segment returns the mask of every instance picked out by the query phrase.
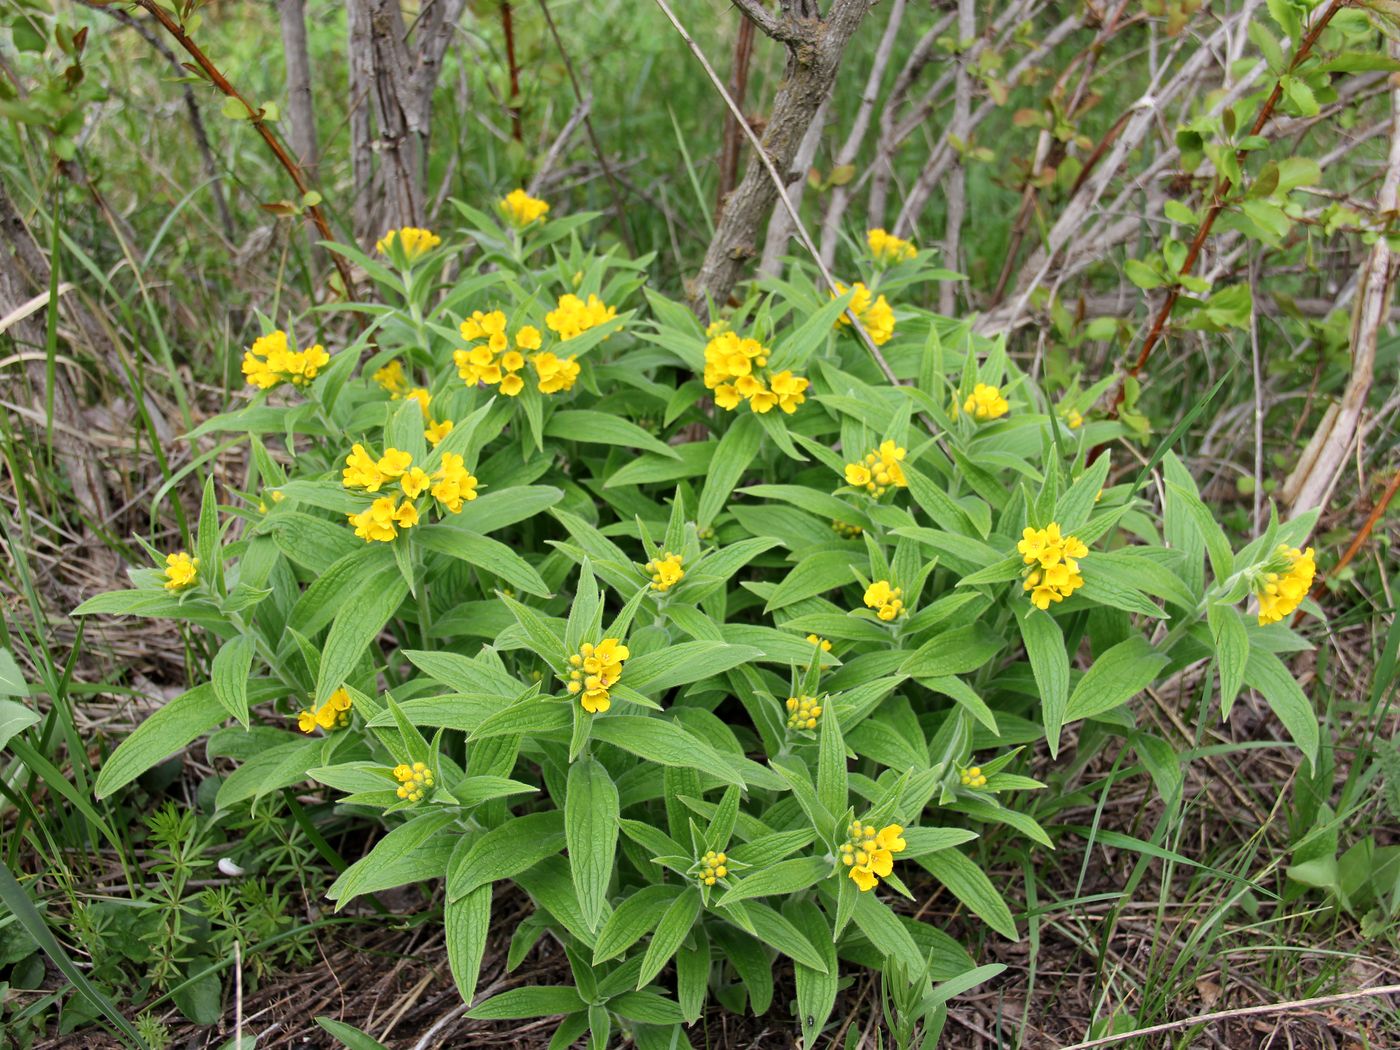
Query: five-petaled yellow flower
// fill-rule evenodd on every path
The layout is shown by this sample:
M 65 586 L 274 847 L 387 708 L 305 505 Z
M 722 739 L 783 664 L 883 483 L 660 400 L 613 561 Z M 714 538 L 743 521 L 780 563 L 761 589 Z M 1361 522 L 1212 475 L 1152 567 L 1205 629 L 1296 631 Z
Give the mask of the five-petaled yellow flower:
M 892 338 L 895 326 L 893 311 L 883 294 L 874 297 L 871 291 L 863 282 L 856 282 L 851 287 L 855 293 L 848 306 L 848 310 L 854 315 L 876 346 L 882 345 Z M 847 314 L 843 312 L 837 320 L 839 326 L 849 326 L 851 322 Z M 837 294 L 844 294 L 849 289 L 843 284 L 837 283 Z
M 865 605 L 876 610 L 877 617 L 882 621 L 889 622 L 895 620 L 906 609 L 902 597 L 902 588 L 892 586 L 888 580 L 881 580 L 873 583 L 866 589 L 864 596 Z
M 328 732 L 349 726 L 352 702 L 348 692 L 342 687 L 333 692 L 324 705 L 314 710 L 309 709 L 301 711 L 298 715 L 298 729 L 305 734 L 313 733 L 318 727 Z
M 1035 566 L 1023 582 L 1023 590 L 1029 591 L 1031 600 L 1038 609 L 1046 610 L 1052 602 L 1060 602 L 1085 583 L 1079 572 L 1078 560 L 1089 554 L 1086 545 L 1074 536 L 1063 536 L 1059 525 L 1053 522 L 1041 529 L 1026 527 L 1017 548 L 1026 565 Z
M 848 841 L 840 846 L 841 861 L 850 868 L 849 875 L 863 893 L 873 889 L 881 878 L 888 877 L 892 872 L 893 855 L 903 851 L 907 844 L 903 836 L 903 828 L 897 824 L 888 825 L 877 832 L 874 826 L 857 820 L 850 825 Z
M 440 244 L 442 239 L 427 229 L 409 227 L 388 231 L 376 244 L 376 251 L 384 255 L 390 254 L 396 243 L 407 261 L 412 262 Z
M 311 381 L 329 361 L 329 355 L 319 343 L 303 351 L 291 350 L 286 331 L 278 330 L 257 339 L 245 353 L 242 364 L 242 371 L 250 385 L 265 390 L 284 382 L 302 386 Z
M 192 586 L 196 581 L 199 559 L 191 557 L 187 552 L 180 551 L 167 555 L 166 560 L 164 589 L 174 591 Z
M 569 671 L 564 679 L 568 693 L 578 696 L 585 711 L 595 715 L 608 711 L 611 705 L 610 689 L 615 686 L 623 671 L 623 664 L 630 656 L 630 650 L 616 638 L 605 638 L 595 646 L 585 642 L 578 652 L 569 657 Z
M 1258 621 L 1261 626 L 1278 622 L 1296 610 L 1311 589 L 1316 571 L 1313 547 L 1302 550 L 1281 544 L 1266 562 L 1255 571 L 1253 578 L 1253 588 L 1258 604 Z
M 546 201 L 529 196 L 522 187 L 512 191 L 499 201 L 499 207 L 510 223 L 518 228 L 523 228 L 539 220 L 543 220 L 551 207 Z
M 867 231 L 867 242 L 872 256 L 878 264 L 892 264 L 914 259 L 917 255 L 917 249 L 910 241 L 902 239 L 886 232 L 883 228 L 874 228 Z
M 659 592 L 666 593 L 682 580 L 685 574 L 682 568 L 682 556 L 667 551 L 661 558 L 648 561 L 645 568 L 652 578 L 651 588 Z
M 963 410 L 979 421 L 989 421 L 997 419 L 1009 412 L 1009 404 L 996 386 L 978 382 L 962 406 Z

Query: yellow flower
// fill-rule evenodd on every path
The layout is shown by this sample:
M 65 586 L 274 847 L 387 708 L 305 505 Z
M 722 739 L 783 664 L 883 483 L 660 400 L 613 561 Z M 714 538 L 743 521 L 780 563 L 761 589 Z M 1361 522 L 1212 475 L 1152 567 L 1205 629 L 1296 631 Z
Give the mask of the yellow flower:
M 872 474 L 866 465 L 862 463 L 850 463 L 845 466 L 845 479 L 849 485 L 859 488 L 865 487 L 872 482 Z
M 1061 414 L 1065 420 L 1068 427 L 1073 430 L 1082 427 L 1084 420 L 1082 415 L 1077 409 L 1069 409 Z
M 604 713 L 611 708 L 610 690 L 617 682 L 622 674 L 624 661 L 630 658 L 630 650 L 616 638 L 606 638 L 596 645 L 584 643 L 576 654 L 569 656 L 569 670 L 561 678 L 570 694 L 579 696 L 582 707 L 590 714 Z
M 841 283 L 836 284 L 837 291 L 833 298 L 851 289 L 855 292 L 848 306 L 850 313 L 854 314 L 875 345 L 883 345 L 893 336 L 895 321 L 892 309 L 882 294 L 874 298 L 873 303 L 871 290 L 862 282 L 857 282 L 849 288 Z M 842 313 L 837 321 L 838 325 L 849 326 L 851 322 L 846 313 Z
M 594 294 L 590 294 L 586 301 L 571 293 L 565 293 L 558 301 L 557 308 L 546 315 L 546 326 L 560 336 L 560 341 L 567 341 L 616 317 L 616 308 L 606 305 Z
M 398 478 L 408 470 L 412 461 L 412 457 L 410 453 L 390 447 L 385 449 L 384 455 L 380 457 L 376 465 L 377 470 L 386 478 L 391 479 Z
M 829 639 L 822 638 L 815 634 L 810 634 L 805 638 L 808 643 L 819 647 L 824 652 L 830 652 L 832 648 L 832 644 Z
M 404 227 L 397 230 L 389 230 L 376 244 L 376 251 L 387 256 L 396 242 L 408 261 L 412 262 L 441 243 L 441 238 L 426 229 L 410 227 Z
M 685 576 L 682 566 L 682 559 L 680 555 L 666 552 L 662 558 L 650 561 L 645 566 L 646 570 L 651 576 L 652 581 L 651 586 L 654 590 L 664 593 L 668 591 L 678 583 Z
M 976 789 L 985 787 L 988 779 L 979 766 L 973 766 L 960 769 L 960 782 L 964 786 Z
M 393 771 L 394 777 L 401 783 L 396 793 L 399 799 L 415 803 L 421 801 L 427 792 L 433 788 L 434 784 L 433 772 L 422 761 L 396 766 Z
M 805 391 L 810 384 L 808 379 L 794 375 L 789 369 L 770 375 L 769 382 L 772 393 L 778 397 L 778 407 L 786 414 L 791 414 L 806 400 Z
M 199 559 L 191 557 L 187 552 L 181 551 L 167 555 L 166 561 L 164 589 L 172 591 L 180 590 L 194 585 L 196 581 Z
M 786 702 L 786 708 L 788 712 L 787 727 L 791 730 L 816 730 L 823 710 L 816 698 L 804 695 L 800 697 L 789 697 Z
M 1254 571 L 1252 578 L 1253 588 L 1258 604 L 1258 622 L 1261 626 L 1279 622 L 1296 610 L 1311 589 L 1316 571 L 1314 549 L 1310 547 L 1305 550 L 1280 545 L 1268 561 Z
M 431 447 L 435 447 L 453 430 L 454 424 L 452 420 L 444 420 L 439 422 L 432 422 L 424 431 L 424 436 Z
M 867 231 L 867 240 L 872 256 L 878 263 L 891 264 L 911 260 L 917 256 L 917 250 L 911 242 L 891 235 L 880 227 Z
M 729 873 L 729 860 L 725 853 L 711 850 L 706 852 L 700 859 L 692 870 L 700 884 L 707 887 L 715 885 L 717 880 L 726 877 Z
M 1075 536 L 1063 536 L 1059 524 L 1052 522 L 1044 528 L 1038 529 L 1026 527 L 1017 548 L 1025 564 L 1036 567 L 1025 577 L 1022 590 L 1030 592 L 1031 602 L 1042 610 L 1068 597 L 1085 582 L 1079 573 L 1078 560 L 1088 555 L 1087 546 Z
M 242 371 L 249 384 L 260 389 L 269 389 L 283 382 L 288 382 L 299 387 L 316 377 L 320 369 L 328 363 L 329 355 L 319 343 L 300 352 L 291 350 L 286 332 L 279 330 L 258 338 L 243 356 Z
M 376 493 L 387 479 L 379 470 L 376 459 L 366 451 L 363 445 L 356 443 L 352 448 L 352 452 L 346 459 L 346 466 L 342 474 L 343 485 L 347 488 L 360 488 Z
M 452 513 L 459 513 L 463 503 L 472 501 L 477 498 L 478 479 L 465 468 L 463 456 L 447 452 L 443 457 L 440 469 L 432 475 L 433 484 L 430 495 Z
M 573 356 L 563 359 L 548 351 L 532 355 L 530 362 L 538 378 L 538 389 L 543 393 L 550 394 L 570 390 L 579 376 L 580 367 Z
M 430 487 L 430 480 L 428 475 L 422 468 L 414 466 L 403 474 L 400 480 L 400 484 L 406 497 L 410 499 L 415 499 Z
M 907 454 L 906 448 L 900 447 L 892 440 L 885 440 L 878 448 L 867 453 L 861 461 L 845 465 L 844 476 L 848 484 L 857 488 L 865 488 L 870 495 L 877 499 L 883 496 L 889 487 L 907 487 L 907 479 L 901 464 Z
M 328 732 L 349 726 L 352 702 L 348 692 L 342 687 L 331 694 L 326 703 L 316 710 L 303 710 L 298 715 L 298 730 L 309 735 L 318 727 Z
M 407 388 L 408 384 L 401 362 L 396 359 L 375 372 L 372 377 L 375 383 L 391 394 L 394 399 L 398 399 Z
M 889 622 L 897 618 L 906 609 L 902 599 L 902 588 L 892 587 L 887 579 L 873 582 L 866 590 L 863 599 L 866 606 L 876 610 L 877 617 L 882 621 Z
M 390 542 L 395 539 L 399 528 L 408 529 L 419 524 L 419 514 L 413 503 L 407 500 L 399 504 L 397 496 L 392 495 L 378 498 L 363 512 L 347 515 L 349 522 L 354 528 L 356 536 L 368 542 Z
M 977 383 L 963 405 L 963 410 L 979 421 L 989 421 L 994 420 L 1008 413 L 1010 406 L 997 387 L 982 383 Z
M 873 889 L 881 878 L 888 877 L 892 872 L 893 855 L 903 851 L 907 845 L 902 826 L 893 823 L 876 832 L 875 826 L 856 820 L 848 828 L 848 840 L 840 846 L 841 861 L 850 869 L 849 875 L 863 893 Z
M 530 197 L 522 188 L 516 188 L 499 201 L 499 206 L 510 223 L 518 228 L 523 228 L 538 220 L 542 220 L 549 211 L 550 205 L 543 200 Z

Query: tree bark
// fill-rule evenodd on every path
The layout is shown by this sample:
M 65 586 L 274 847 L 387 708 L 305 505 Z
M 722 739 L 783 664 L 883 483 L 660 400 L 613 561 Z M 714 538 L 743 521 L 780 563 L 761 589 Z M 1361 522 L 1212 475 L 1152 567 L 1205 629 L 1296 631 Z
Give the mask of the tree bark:
M 303 170 L 313 177 L 318 161 L 317 137 L 312 96 L 310 64 L 304 10 L 304 0 L 277 0 L 281 26 L 288 101 L 289 141 Z
M 782 41 L 787 49 L 786 75 L 777 93 L 761 145 L 779 172 L 789 171 L 808 128 L 832 86 L 847 44 L 869 9 L 871 0 L 834 0 L 824 20 L 807 3 L 784 4 L 785 12 L 781 17 L 770 12 L 755 0 L 745 0 L 740 8 L 769 36 Z M 750 155 L 743 179 L 726 203 L 702 266 L 690 289 L 690 305 L 701 318 L 708 316 L 708 302 L 724 303 L 757 252 L 759 229 L 778 197 L 760 156 Z

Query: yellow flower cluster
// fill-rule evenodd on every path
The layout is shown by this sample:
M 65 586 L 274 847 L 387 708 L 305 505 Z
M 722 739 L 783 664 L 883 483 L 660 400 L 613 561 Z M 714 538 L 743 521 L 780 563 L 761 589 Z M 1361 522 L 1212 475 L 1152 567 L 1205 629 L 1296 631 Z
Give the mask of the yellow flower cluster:
M 391 394 L 392 398 L 396 400 L 401 397 L 408 388 L 408 382 L 401 362 L 397 358 L 373 373 L 373 381 L 383 389 Z
M 822 638 L 815 634 L 810 634 L 805 638 L 808 643 L 820 648 L 822 652 L 830 652 L 832 648 L 832 644 L 829 639 Z
M 374 493 L 387 484 L 398 481 L 404 500 L 400 503 L 398 494 L 394 493 L 377 499 L 365 511 L 347 516 L 357 535 L 367 541 L 389 542 L 396 538 L 397 529 L 410 529 L 419 523 L 420 517 L 415 501 L 427 490 L 447 512 L 459 513 L 463 503 L 476 499 L 478 480 L 465 468 L 463 456 L 452 453 L 444 454 L 439 470 L 430 475 L 420 467 L 413 466 L 411 454 L 394 448 L 386 448 L 384 455 L 377 459 L 357 442 L 347 458 L 342 477 L 344 487 Z
M 877 832 L 873 825 L 864 824 L 857 820 L 850 825 L 848 841 L 840 846 L 842 862 L 850 868 L 849 876 L 863 892 L 871 890 L 878 884 L 879 878 L 888 877 L 892 872 L 893 855 L 906 849 L 906 841 L 902 836 L 903 828 L 896 824 L 889 825 Z
M 1053 602 L 1060 602 L 1085 583 L 1079 572 L 1078 561 L 1089 553 L 1086 545 L 1073 536 L 1062 536 L 1060 526 L 1053 522 L 1043 529 L 1025 528 L 1017 547 L 1027 565 L 1035 566 L 1023 583 L 1023 590 L 1030 592 L 1031 602 L 1043 611 Z
M 789 697 L 786 701 L 786 708 L 788 712 L 787 727 L 791 730 L 816 730 L 823 710 L 817 699 L 810 696 L 804 695 L 800 697 Z
M 805 393 L 810 381 L 787 370 L 767 375 L 767 383 L 757 370 L 766 367 L 770 351 L 757 340 L 749 337 L 741 338 L 733 331 L 723 331 L 709 340 L 705 348 L 704 384 L 707 388 L 715 391 L 714 401 L 718 407 L 732 412 L 746 399 L 752 411 L 763 415 L 777 405 L 785 414 L 791 414 L 806 400 Z
M 561 341 L 566 341 L 615 318 L 617 312 L 615 307 L 607 306 L 596 294 L 589 294 L 586 301 L 571 293 L 565 293 L 558 301 L 557 308 L 546 315 L 546 326 L 558 335 Z
M 462 338 L 473 345 L 454 352 L 453 358 L 459 375 L 467 385 L 484 384 L 499 385 L 501 393 L 507 396 L 516 396 L 524 389 L 524 379 L 518 374 L 526 364 L 523 351 L 538 351 L 542 343 L 541 333 L 534 326 L 524 325 L 515 334 L 513 347 L 508 336 L 506 315 L 497 309 L 488 313 L 476 311 L 458 327 Z
M 561 358 L 551 352 L 545 351 L 531 357 L 531 364 L 538 378 L 538 388 L 542 393 L 551 394 L 571 389 L 579 376 L 580 368 L 575 357 Z
M 1071 408 L 1061 413 L 1063 419 L 1071 430 L 1080 428 L 1083 424 L 1084 420 L 1083 415 L 1077 410 Z
M 880 346 L 892 339 L 895 326 L 894 312 L 882 294 L 874 298 L 870 289 L 861 281 L 851 286 L 855 293 L 848 306 L 849 311 L 854 314 L 875 345 Z M 838 319 L 838 325 L 850 326 L 850 319 L 844 312 Z M 844 294 L 849 289 L 845 285 L 837 283 L 837 294 Z
M 889 487 L 907 487 L 907 480 L 900 464 L 907 454 L 906 448 L 897 446 L 893 440 L 885 440 L 877 449 L 866 454 L 862 460 L 845 465 L 844 477 L 848 484 L 857 488 L 864 488 L 877 499 L 884 495 Z
M 164 589 L 174 591 L 192 586 L 196 581 L 199 559 L 191 557 L 187 552 L 180 551 L 167 555 L 166 560 Z
M 879 263 L 892 264 L 915 259 L 918 250 L 910 241 L 902 239 L 888 233 L 881 227 L 867 231 L 867 241 L 872 257 Z
M 684 572 L 682 568 L 682 556 L 667 551 L 662 558 L 646 562 L 645 570 L 651 575 L 653 589 L 660 592 L 667 592 L 684 578 Z
M 568 657 L 570 669 L 566 682 L 566 690 L 573 695 L 580 695 L 580 702 L 585 710 L 594 714 L 605 712 L 611 707 L 610 688 L 616 684 L 623 672 L 623 662 L 630 657 L 630 650 L 616 638 L 606 638 L 596 646 L 586 643 L 581 646 L 579 652 Z
M 400 783 L 397 793 L 398 798 L 412 802 L 421 801 L 427 791 L 434 787 L 434 778 L 432 772 L 425 763 L 419 761 L 411 764 L 400 764 L 394 768 L 393 774 Z
M 831 524 L 832 529 L 836 534 L 842 538 L 851 539 L 859 536 L 864 532 L 861 526 L 834 519 Z
M 348 692 L 342 687 L 334 692 L 320 708 L 303 710 L 298 715 L 298 729 L 305 734 L 312 734 L 318 726 L 328 732 L 337 729 L 343 729 L 349 725 L 352 702 Z
M 960 772 L 960 781 L 963 786 L 975 789 L 986 787 L 987 779 L 979 766 L 965 767 Z
M 524 189 L 516 188 L 499 201 L 499 207 L 511 224 L 519 228 L 523 228 L 538 220 L 542 220 L 551 208 L 546 201 L 529 196 Z
M 879 619 L 886 622 L 892 621 L 902 614 L 905 607 L 901 597 L 903 588 L 891 587 L 889 580 L 881 580 L 871 584 L 865 591 L 864 602 L 866 606 L 877 610 L 876 614 Z
M 440 244 L 442 239 L 427 229 L 408 227 L 388 231 L 376 244 L 376 251 L 384 255 L 389 255 L 396 242 L 408 261 L 412 262 Z
M 1261 626 L 1278 622 L 1295 610 L 1310 591 L 1316 571 L 1313 547 L 1302 550 L 1281 544 L 1256 578 L 1254 588 L 1259 607 L 1257 620 Z
M 963 410 L 979 421 L 989 421 L 994 420 L 1008 413 L 1010 406 L 997 387 L 978 382 L 962 406 Z
M 265 391 L 285 381 L 299 387 L 310 382 L 329 361 L 329 355 L 319 343 L 303 351 L 291 351 L 286 331 L 278 330 L 256 339 L 243 357 L 242 372 L 250 385 Z
M 700 861 L 700 869 L 697 875 L 699 882 L 705 886 L 714 886 L 717 879 L 723 878 L 728 874 L 727 857 L 723 852 L 707 851 Z

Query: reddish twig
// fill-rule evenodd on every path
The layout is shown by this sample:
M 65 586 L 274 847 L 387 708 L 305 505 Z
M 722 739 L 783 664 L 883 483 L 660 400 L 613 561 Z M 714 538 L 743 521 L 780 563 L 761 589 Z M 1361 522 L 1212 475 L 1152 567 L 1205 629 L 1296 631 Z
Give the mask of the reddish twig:
M 1258 136 L 1270 118 L 1282 95 L 1283 77 L 1292 74 L 1306 58 L 1322 32 L 1348 0 L 1331 0 L 1326 10 L 1314 23 L 1294 54 L 1284 74 L 1275 81 L 1273 88 L 1250 129 L 1249 136 Z M 1213 188 L 1211 204 L 1188 249 L 1187 254 L 1178 272 L 1181 277 L 1192 273 L 1207 237 L 1220 213 L 1224 210 L 1227 196 L 1233 187 L 1233 182 L 1222 174 Z M 1180 296 L 1182 285 L 1178 282 L 1171 287 L 1148 332 L 1135 362 L 1128 370 L 1128 376 L 1136 376 L 1145 367 L 1156 345 L 1162 337 L 1174 305 Z M 1117 386 L 1109 415 L 1115 417 L 1125 397 L 1125 385 L 1121 381 Z M 1236 162 L 1242 166 L 1246 158 L 1246 150 L 1236 152 Z
M 1311 594 L 1314 599 L 1322 597 L 1326 593 L 1325 579 L 1329 576 L 1334 577 L 1344 570 L 1356 556 L 1369 538 L 1375 526 L 1400 488 L 1400 470 L 1397 469 L 1386 489 L 1371 510 L 1350 544 L 1336 564 L 1329 572 L 1320 577 Z M 1294 616 L 1293 622 L 1295 626 L 1303 614 L 1300 609 Z
M 500 15 L 503 30 L 509 74 L 510 95 L 508 105 L 511 118 L 513 138 L 518 142 L 523 142 L 523 131 L 519 98 L 520 93 L 519 72 L 515 48 L 512 9 L 510 0 L 501 0 Z
M 165 29 L 195 61 L 202 71 L 221 93 L 238 101 L 247 111 L 247 119 L 271 150 L 296 187 L 303 201 L 310 189 L 302 170 L 263 120 L 261 109 L 254 106 L 228 81 L 203 51 L 185 32 L 182 26 L 153 0 L 133 0 L 160 23 Z M 354 284 L 348 263 L 337 253 L 331 253 L 332 260 L 340 276 L 346 298 L 354 299 Z M 324 241 L 335 240 L 320 205 L 313 204 L 304 206 Z
M 739 124 L 731 112 L 726 111 L 724 122 L 717 194 L 716 218 L 723 209 L 725 200 L 737 182 L 737 171 L 742 140 Z M 728 90 L 739 106 L 743 107 L 752 55 L 755 26 L 751 19 L 740 19 L 736 38 Z

